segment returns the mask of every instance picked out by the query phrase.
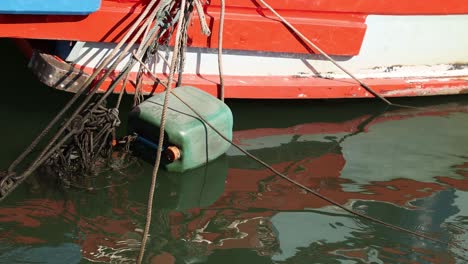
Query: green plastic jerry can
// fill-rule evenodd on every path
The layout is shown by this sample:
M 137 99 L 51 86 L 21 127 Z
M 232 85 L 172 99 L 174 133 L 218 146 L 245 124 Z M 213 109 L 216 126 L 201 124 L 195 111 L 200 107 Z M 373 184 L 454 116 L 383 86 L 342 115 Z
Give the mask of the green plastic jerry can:
M 166 167 L 168 171 L 182 172 L 203 165 L 208 161 L 214 160 L 226 152 L 231 145 L 222 138 L 212 129 L 201 120 L 196 114 L 176 97 L 171 95 L 169 99 L 165 129 L 165 139 L 163 149 L 168 149 L 174 147 L 180 152 L 180 157 L 172 162 L 166 162 Z M 196 88 L 187 86 L 176 88 L 172 92 L 197 111 L 205 119 L 231 141 L 232 137 L 233 119 L 232 112 L 226 104 L 211 95 Z M 164 100 L 164 93 L 160 93 L 146 100 L 131 111 L 129 115 L 128 127 L 131 134 L 136 134 L 145 149 L 155 153 L 159 137 L 159 131 Z M 156 156 L 152 154 L 152 159 Z

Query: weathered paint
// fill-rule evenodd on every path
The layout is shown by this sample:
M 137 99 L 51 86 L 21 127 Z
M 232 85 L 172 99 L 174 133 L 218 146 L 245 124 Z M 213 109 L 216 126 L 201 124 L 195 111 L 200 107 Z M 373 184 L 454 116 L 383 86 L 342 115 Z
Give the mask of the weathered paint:
M 226 87 L 225 94 L 226 98 L 277 98 L 286 99 L 343 98 L 373 97 L 368 92 L 350 79 L 329 79 L 314 77 L 274 76 L 225 76 L 225 83 Z M 362 80 L 379 93 L 386 97 L 405 96 L 416 96 L 465 93 L 468 91 L 468 77 L 457 77 L 421 78 L 388 78 L 364 79 Z M 43 56 L 33 56 L 29 65 L 41 81 L 57 89 L 69 91 L 75 91 L 79 83 L 76 78 L 71 81 L 67 77 L 70 65 L 57 59 L 51 62 L 55 58 L 49 55 L 47 60 L 37 60 Z M 217 96 L 218 88 L 217 83 L 219 79 L 217 75 L 204 75 L 190 74 L 184 76 L 182 84 L 194 86 Z M 156 85 L 150 76 L 144 74 L 143 89 L 144 93 L 161 92 L 164 88 Z M 106 79 L 100 91 L 104 92 L 118 72 L 114 72 L 111 77 Z M 125 88 L 126 92 L 131 94 L 135 92 L 135 81 L 130 81 Z M 129 80 L 135 80 L 137 72 L 132 72 Z M 84 68 L 85 73 L 91 73 L 93 68 Z M 160 79 L 164 80 L 168 75 L 159 74 Z M 119 92 L 123 88 L 118 86 L 114 92 Z M 76 76 L 87 76 L 78 72 Z M 44 72 L 50 73 L 45 76 Z M 62 82 L 55 81 L 62 80 Z
M 369 16 L 366 22 L 368 27 L 360 53 L 356 56 L 334 56 L 337 61 L 359 78 L 389 78 L 459 76 L 468 76 L 468 35 L 464 33 L 464 29 L 468 27 L 468 14 L 457 16 Z M 223 57 L 224 74 L 235 76 L 294 76 L 302 78 L 319 76 L 327 78 L 348 78 L 343 72 L 319 55 L 265 52 L 261 51 L 242 51 L 225 49 Z M 217 58 L 216 50 L 195 48 L 189 48 L 186 53 L 184 73 L 191 74 L 214 75 L 218 73 Z M 116 44 L 110 43 L 95 43 L 89 42 L 78 52 L 83 55 L 73 63 L 95 67 Z M 149 63 L 154 72 L 167 73 L 168 67 L 158 58 L 161 62 L 153 61 Z M 130 54 L 117 69 L 121 70 L 128 61 Z M 159 53 L 170 59 L 171 53 Z M 135 72 L 139 66 L 134 67 Z M 282 24 L 277 27 L 283 28 Z
M 268 3 L 279 11 L 293 24 L 306 35 L 310 37 L 329 54 L 338 55 L 355 55 L 359 53 L 365 31 L 364 21 L 367 15 L 379 14 L 384 15 L 429 15 L 468 14 L 468 6 L 463 4 L 458 0 L 415 0 L 411 1 L 389 0 L 376 1 L 372 0 L 364 0 L 360 1 L 348 0 L 338 2 L 331 0 L 312 1 L 306 0 L 294 0 L 288 1 L 272 0 Z M 149 1 L 117 0 L 103 0 L 102 6 L 99 11 L 88 16 L 22 16 L 0 15 L 0 36 L 4 37 L 73 40 L 101 42 L 115 42 L 120 40 L 129 26 L 141 12 L 143 7 Z M 260 50 L 265 51 L 306 53 L 310 51 L 295 39 L 289 31 L 275 18 L 270 13 L 253 1 L 247 0 L 242 0 L 227 3 L 224 42 L 225 48 L 239 50 Z M 217 46 L 216 34 L 218 30 L 219 10 L 219 0 L 215 0 L 204 6 L 209 25 L 212 27 L 213 35 L 208 37 L 202 35 L 199 29 L 198 15 L 194 14 L 191 28 L 189 33 L 190 41 L 189 45 L 195 47 L 213 48 Z M 404 25 L 401 30 L 406 30 Z M 446 29 L 452 30 L 453 26 Z
M 232 98 L 278 99 L 307 99 L 330 98 L 369 98 L 374 97 L 351 79 L 326 79 L 314 77 L 300 78 L 296 78 L 293 76 L 273 76 L 269 77 L 261 76 L 225 76 L 225 98 Z M 413 83 L 410 78 L 364 79 L 362 80 L 380 94 L 387 97 L 424 96 L 448 94 L 455 94 L 466 93 L 468 90 L 468 81 L 466 77 L 440 78 L 430 78 L 422 79 L 418 77 Z M 194 86 L 216 96 L 218 93 L 218 85 L 219 77 L 215 75 L 184 75 L 182 85 L 187 85 Z M 161 85 L 155 87 L 153 79 L 149 76 L 145 74 L 143 84 L 144 93 L 160 92 L 164 91 Z M 125 88 L 127 93 L 132 94 L 135 92 L 135 82 L 131 81 Z M 99 91 L 104 92 L 112 81 L 109 77 Z M 129 78 L 133 79 L 136 77 L 136 73 L 132 73 Z M 115 91 L 116 93 L 121 91 L 122 87 L 118 86 Z M 168 76 L 159 74 L 159 77 L 163 80 Z M 90 68 L 84 70 L 90 72 Z M 113 75 L 115 77 L 117 73 Z
M 342 0 L 338 1 L 334 0 L 272 0 L 265 1 L 276 9 L 288 11 L 310 11 L 325 12 L 348 13 L 380 14 L 391 15 L 407 15 L 422 14 L 426 15 L 443 14 L 464 14 L 468 13 L 468 6 L 464 4 L 464 0 L 447 0 L 443 1 L 437 0 L 414 0 L 410 1 L 392 0 Z M 251 7 L 253 3 L 251 0 L 237 0 L 227 4 L 233 7 L 244 8 Z M 210 0 L 212 6 L 220 6 L 220 0 Z
M 468 15 L 431 15 L 450 13 L 468 13 L 463 7 L 454 7 L 451 1 L 444 3 L 444 12 L 433 12 L 435 7 L 442 8 L 437 1 L 428 1 L 395 5 L 392 12 L 384 12 L 382 1 L 376 2 L 372 12 L 386 14 L 400 13 L 405 14 L 426 14 L 425 16 L 417 15 L 394 16 L 388 15 L 366 15 L 372 5 L 367 1 L 359 1 L 353 9 L 348 1 L 343 1 L 343 9 L 329 10 L 325 1 L 307 2 L 296 0 L 284 7 L 281 1 L 272 1 L 271 5 L 283 8 L 282 13 L 315 42 L 329 53 L 342 55 L 334 57 L 340 64 L 362 79 L 384 96 L 411 96 L 465 93 L 467 88 L 468 64 L 468 36 L 463 30 L 468 27 Z M 239 1 L 228 9 L 226 24 L 224 64 L 226 98 L 341 98 L 372 97 L 367 91 L 359 86 L 333 65 L 320 56 L 312 54 L 280 23 L 263 11 L 245 6 L 252 2 Z M 7 32 L 13 36 L 49 37 L 53 34 L 61 34 L 60 38 L 82 37 L 102 41 L 117 41 L 122 35 L 121 30 L 128 25 L 127 20 L 115 27 L 113 23 L 124 14 L 131 18 L 141 11 L 141 6 L 135 2 L 135 13 L 128 13 L 129 1 L 104 1 L 101 11 L 86 18 L 73 16 L 63 17 L 21 17 L 0 16 L 0 23 L 5 22 L 5 26 L 0 27 L 0 34 Z M 189 43 L 194 47 L 188 49 L 183 84 L 196 86 L 213 94 L 217 94 L 218 78 L 217 54 L 211 46 L 217 46 L 215 37 L 202 37 L 197 29 L 198 22 L 194 19 Z M 77 68 L 90 73 L 113 47 L 115 43 L 89 42 L 76 53 L 82 55 L 74 62 Z M 149 63 L 153 71 L 163 78 L 167 75 L 168 66 L 156 60 Z M 215 3 L 205 9 L 211 19 L 216 20 L 218 11 Z M 153 90 L 154 82 L 148 75 L 143 82 L 145 91 Z M 130 93 L 134 92 L 132 79 L 125 89 Z M 86 26 L 87 30 L 73 30 L 73 26 L 80 27 Z M 117 69 L 118 72 L 128 60 L 128 56 Z M 137 69 L 137 65 L 131 75 L 134 80 Z M 301 6 L 301 11 L 296 10 L 293 6 Z M 212 26 L 216 35 L 216 23 Z M 105 81 L 104 89 L 111 79 Z M 162 56 L 171 56 L 170 52 Z M 19 22 L 13 26 L 12 21 Z
M 141 11 L 142 7 L 139 3 L 124 1 L 125 2 L 103 1 L 101 9 L 97 12 L 85 17 L 81 16 L 22 16 L 0 15 L 0 37 L 41 39 L 77 40 L 99 42 L 116 42 L 120 40 Z M 228 8 L 225 18 L 224 45 L 225 49 L 246 50 L 258 50 L 276 52 L 286 52 L 309 53 L 309 49 L 296 40 L 292 34 L 279 21 L 275 20 L 273 15 L 258 10 L 254 4 L 250 3 L 249 8 L 236 9 Z M 305 33 L 316 40 L 328 53 L 336 55 L 355 55 L 359 53 L 366 27 L 364 23 L 366 15 L 362 14 L 308 13 L 303 11 L 290 13 L 287 17 L 291 22 Z M 189 32 L 189 46 L 213 48 L 218 46 L 216 35 L 218 30 L 219 8 L 206 8 L 208 23 L 212 28 L 212 36 L 207 37 L 201 33 L 198 15 L 193 15 Z
M 86 15 L 96 11 L 100 8 L 101 0 L 83 0 L 79 1 L 71 0 L 56 0 L 52 1 L 40 0 L 2 0 L 0 3 L 0 14 L 48 14 L 75 15 Z

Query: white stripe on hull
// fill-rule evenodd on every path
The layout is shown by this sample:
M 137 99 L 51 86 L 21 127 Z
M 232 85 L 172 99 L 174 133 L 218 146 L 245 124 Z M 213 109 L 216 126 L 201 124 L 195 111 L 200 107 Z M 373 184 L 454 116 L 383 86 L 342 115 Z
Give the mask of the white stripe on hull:
M 336 57 L 339 63 L 354 73 L 357 77 L 364 78 L 426 77 L 439 77 L 468 76 L 468 35 L 465 30 L 468 26 L 468 15 L 451 15 L 447 16 L 368 16 L 366 23 L 368 27 L 359 56 L 349 57 Z M 226 50 L 223 58 L 225 75 L 240 76 L 318 76 L 333 78 L 345 78 L 348 77 L 329 62 L 316 55 L 299 54 L 267 53 L 247 51 L 238 51 Z M 218 71 L 216 50 L 189 48 L 186 57 L 185 73 L 191 74 L 216 75 Z M 75 63 L 89 67 L 95 67 L 116 44 L 110 43 L 86 43 L 80 51 L 80 55 Z M 168 72 L 168 66 L 160 59 L 158 63 L 153 62 L 149 63 L 156 73 Z M 128 55 L 123 63 L 118 66 L 119 71 L 129 59 Z M 160 53 L 170 60 L 171 52 L 164 53 Z M 136 65 L 132 71 L 139 70 Z

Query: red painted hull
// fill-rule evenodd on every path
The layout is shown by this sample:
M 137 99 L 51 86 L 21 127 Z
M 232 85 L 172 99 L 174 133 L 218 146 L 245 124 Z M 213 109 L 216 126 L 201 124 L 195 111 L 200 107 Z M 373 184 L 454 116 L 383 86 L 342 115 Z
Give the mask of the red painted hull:
M 409 17 L 413 15 L 432 17 L 439 20 L 442 15 L 468 15 L 468 7 L 455 0 L 441 1 L 434 0 L 426 1 L 419 0 L 408 3 L 396 0 L 366 1 L 311 1 L 297 0 L 289 1 L 271 0 L 268 2 L 305 35 L 328 54 L 336 56 L 345 63 L 357 59 L 357 66 L 350 62 L 352 68 L 357 68 L 356 73 L 377 67 L 386 68 L 400 65 L 432 65 L 436 68 L 441 64 L 467 69 L 459 74 L 447 74 L 443 71 L 430 75 L 402 71 L 402 75 L 363 76 L 361 79 L 384 97 L 419 96 L 466 93 L 468 89 L 468 60 L 464 54 L 457 54 L 442 60 L 437 57 L 424 60 L 417 58 L 413 61 L 404 59 L 411 51 L 394 51 L 395 55 L 403 57 L 401 63 L 390 60 L 386 63 L 369 64 L 373 59 L 369 52 L 373 50 L 373 46 L 386 45 L 388 39 L 376 44 L 374 40 L 385 36 L 375 35 L 378 30 L 368 28 L 380 26 L 379 21 L 369 25 L 369 15 L 377 18 L 394 15 Z M 0 15 L 0 36 L 6 37 L 32 39 L 77 40 L 93 43 L 114 43 L 119 41 L 141 12 L 147 1 L 119 0 L 104 0 L 100 11 L 87 16 L 36 16 Z M 323 73 L 331 73 L 327 67 L 317 76 L 302 76 L 303 70 L 292 70 L 283 74 L 278 70 L 274 73 L 243 74 L 236 72 L 235 68 L 242 68 L 250 61 L 231 65 L 231 73 L 225 74 L 225 98 L 262 98 L 299 99 L 322 98 L 364 98 L 373 96 L 348 77 L 323 77 Z M 305 61 L 313 51 L 301 41 L 271 13 L 250 0 L 240 0 L 233 3 L 227 3 L 223 48 L 229 52 L 242 52 L 255 56 L 262 56 L 266 53 L 272 56 L 303 56 L 297 58 Z M 216 49 L 218 45 L 219 0 L 215 0 L 204 6 L 208 24 L 212 32 L 211 37 L 201 34 L 199 18 L 194 12 L 189 29 L 189 37 L 188 44 L 189 48 Z M 214 95 L 218 94 L 219 76 L 210 72 L 186 72 L 183 79 L 183 84 L 198 87 Z M 163 87 L 155 87 L 153 79 L 146 75 L 143 84 L 143 92 L 148 93 L 161 91 Z M 76 63 L 75 67 L 89 74 L 94 71 L 95 66 Z M 135 92 L 134 82 L 130 82 L 125 88 L 126 92 L 131 94 Z M 105 91 L 114 78 L 108 78 L 100 91 Z M 446 41 L 464 43 L 466 37 L 460 36 L 461 42 L 458 38 Z M 425 48 L 428 54 L 435 54 L 441 50 Z M 277 64 L 283 64 L 283 58 L 279 58 Z M 64 85 L 57 84 L 55 88 L 61 89 Z M 382 51 L 395 49 L 390 46 Z M 418 25 L 414 25 L 415 33 L 418 29 Z M 161 72 L 159 76 L 164 78 L 165 74 Z M 382 31 L 389 30 L 382 26 Z M 117 87 L 116 92 L 123 88 Z M 422 44 L 428 41 L 420 40 Z
M 391 15 L 429 15 L 468 14 L 468 6 L 463 4 L 456 0 L 443 1 L 433 0 L 428 1 L 418 0 L 409 3 L 397 0 L 374 1 L 370 0 L 356 2 L 351 0 L 337 2 L 332 0 L 324 1 L 312 1 L 296 0 L 292 1 L 270 0 L 270 4 L 283 13 L 288 20 L 306 35 L 315 40 L 329 55 L 358 55 L 366 29 L 365 19 L 368 14 Z M 115 42 L 119 41 L 133 22 L 141 12 L 144 5 L 149 1 L 117 0 L 104 0 L 101 9 L 97 12 L 87 16 L 32 15 L 28 16 L 0 15 L 0 36 L 14 38 L 74 40 L 98 42 Z M 264 8 L 260 8 L 255 2 L 248 0 L 241 0 L 234 3 L 227 3 L 227 8 L 225 26 L 224 49 L 309 53 L 310 49 L 306 48 L 302 43 L 293 38 L 287 28 L 278 26 L 280 22 Z M 189 35 L 190 41 L 189 46 L 195 47 L 218 48 L 217 38 L 204 36 L 200 30 L 199 19 L 195 13 Z M 205 6 L 205 12 L 212 31 L 212 36 L 216 36 L 218 31 L 219 11 L 219 0 L 216 0 Z
M 225 94 L 225 98 L 278 99 L 320 99 L 359 98 L 373 98 L 374 96 L 365 90 L 356 83 L 348 79 L 338 79 L 334 80 L 312 77 L 308 77 L 304 78 L 291 76 L 286 77 L 282 76 L 262 77 L 229 76 L 224 78 L 226 89 Z M 465 77 L 461 78 L 431 78 L 420 80 L 416 82 L 409 82 L 404 78 L 382 79 L 363 79 L 364 82 L 372 87 L 374 91 L 385 97 L 402 97 L 427 96 L 453 94 L 463 94 L 468 93 L 468 78 Z M 194 86 L 216 96 L 218 91 L 218 76 L 208 76 L 190 75 L 184 77 L 182 85 L 187 85 Z M 143 90 L 147 94 L 154 92 L 163 92 L 163 86 L 154 87 L 152 79 L 148 78 Z M 135 94 L 135 86 L 131 84 L 126 87 L 126 93 L 131 94 Z M 100 91 L 104 92 L 112 80 L 108 80 L 106 85 Z M 120 92 L 121 87 L 114 92 Z

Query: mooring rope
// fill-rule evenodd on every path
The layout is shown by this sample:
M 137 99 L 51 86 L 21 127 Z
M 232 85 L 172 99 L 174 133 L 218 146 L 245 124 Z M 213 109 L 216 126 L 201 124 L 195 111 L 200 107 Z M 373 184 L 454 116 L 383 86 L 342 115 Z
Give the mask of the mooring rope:
M 224 84 L 223 55 L 223 34 L 224 30 L 225 10 L 225 0 L 221 0 L 219 28 L 218 37 L 218 63 L 219 79 L 220 83 L 219 92 L 219 96 L 220 100 L 224 102 L 225 92 Z
M 137 261 L 138 264 L 141 264 L 144 256 L 145 250 L 146 245 L 151 224 L 153 204 L 155 189 L 157 181 L 157 177 L 160 165 L 163 144 L 164 142 L 164 134 L 168 104 L 171 93 L 172 85 L 173 80 L 176 68 L 177 61 L 181 43 L 182 26 L 183 26 L 185 15 L 184 13 L 186 4 L 186 0 L 181 0 L 180 9 L 175 40 L 170 68 L 169 76 L 165 92 L 164 101 L 161 117 L 160 126 L 158 147 L 157 149 L 156 158 L 153 170 L 152 177 L 148 199 L 146 219 L 145 227 L 141 242 L 140 249 Z
M 141 65 L 136 78 L 135 90 L 134 97 L 134 106 L 140 103 L 141 103 L 142 97 L 143 97 L 140 92 L 141 87 L 142 83 L 142 78 Z M 151 28 L 153 20 L 147 26 L 147 27 L 143 36 L 143 40 L 147 38 Z M 140 45 L 137 51 L 137 52 L 141 52 L 144 45 Z M 120 103 L 121 97 L 123 95 L 122 90 L 119 95 L 119 99 L 118 103 Z M 123 86 L 121 87 L 125 88 L 127 83 L 127 80 L 125 80 Z
M 97 67 L 95 72 L 89 77 L 88 81 L 81 85 L 78 89 L 78 91 L 72 98 L 48 124 L 26 149 L 12 162 L 8 169 L 8 173 L 13 173 L 15 169 L 32 151 L 38 144 L 48 133 L 51 129 L 60 119 L 83 93 L 96 77 L 104 67 L 106 67 L 112 60 L 120 49 L 133 34 L 137 27 L 147 15 L 153 6 L 158 0 L 152 0 L 145 9 L 129 30 L 108 57 Z
M 201 0 L 196 0 L 192 1 L 194 2 L 196 9 L 200 22 L 201 29 L 203 34 L 207 36 L 211 35 L 211 32 L 208 26 L 206 21 L 206 17 L 204 12 L 203 7 L 200 1 Z
M 181 28 L 182 31 L 181 36 L 181 42 L 179 46 L 178 70 L 178 78 L 176 83 L 176 87 L 181 85 L 183 80 L 183 75 L 185 67 L 186 54 L 188 38 L 188 29 L 190 21 L 192 16 L 193 7 L 193 3 L 192 1 L 192 5 L 187 5 L 187 10 L 183 10 L 184 18 L 184 24 Z
M 128 52 L 133 46 L 146 28 L 146 25 L 151 22 L 153 18 L 157 15 L 161 5 L 161 1 L 155 8 L 150 16 L 150 19 L 147 20 L 143 26 L 139 28 L 138 32 L 134 35 L 132 39 L 126 46 L 109 68 L 107 69 L 103 76 L 99 78 L 99 80 L 92 88 L 91 92 L 87 96 L 75 110 L 69 119 L 65 121 L 65 123 L 58 131 L 55 135 L 49 142 L 39 155 L 37 160 L 41 159 L 44 154 L 49 150 L 55 142 L 70 124 L 73 120 L 83 109 L 89 102 L 103 83 L 117 67 L 125 57 Z M 91 84 L 93 80 L 93 76 L 96 75 L 94 78 L 98 75 L 99 71 L 95 71 L 91 77 L 87 79 L 83 87 L 86 87 Z M 109 88 L 108 88 L 106 92 L 103 97 L 104 100 L 114 90 Z M 147 41 L 147 45 L 151 42 L 156 34 L 156 31 L 153 31 L 153 35 L 152 39 Z M 130 71 L 132 67 L 128 66 L 127 70 Z M 104 68 L 109 65 L 103 65 Z M 112 88 L 116 88 L 114 84 Z M 110 57 L 109 55 L 105 61 Z M 151 0 L 156 1 L 158 0 Z
M 56 151 L 76 133 L 68 133 L 56 142 L 65 131 L 70 128 L 71 123 L 76 121 L 76 119 L 90 101 L 104 81 L 116 68 L 124 58 L 125 55 L 139 38 L 146 26 L 158 14 L 158 10 L 161 5 L 161 2 L 155 7 L 143 26 L 139 28 L 137 33 L 134 33 L 137 27 L 147 16 L 153 6 L 158 0 L 152 0 L 145 9 L 121 41 L 106 59 L 100 64 L 96 70 L 84 83 L 79 86 L 78 91 L 66 105 L 53 119 L 39 135 L 21 155 L 10 165 L 8 174 L 0 182 L 0 201 L 2 200 L 18 186 Z M 46 146 L 27 168 L 21 174 L 17 174 L 14 170 L 17 165 L 25 159 L 49 131 L 61 118 L 75 102 L 86 90 L 90 91 L 71 115 L 58 130 L 50 140 Z M 100 99 L 98 104 L 92 107 L 91 113 L 100 104 L 112 93 L 118 82 L 114 82 Z M 108 67 L 106 72 L 101 77 L 97 83 L 91 86 L 94 80 L 104 67 Z M 115 58 L 120 49 L 131 36 L 133 36 L 119 56 Z M 156 35 L 155 29 L 153 30 L 151 39 L 148 40 L 146 44 L 151 43 Z M 129 62 L 126 69 L 129 71 L 136 62 Z M 89 116 L 89 112 L 83 119 L 84 120 Z M 114 58 L 113 65 L 109 66 Z
M 414 236 L 422 238 L 441 244 L 458 248 L 464 251 L 468 251 L 468 249 L 456 244 L 438 239 L 422 233 L 414 231 L 382 221 L 382 220 L 363 214 L 348 208 L 335 201 L 300 183 L 290 178 L 286 175 L 273 168 L 273 167 L 252 154 L 228 138 L 220 131 L 206 120 L 202 115 L 175 93 L 171 94 L 186 106 L 217 134 L 222 138 L 247 156 L 272 172 L 276 175 L 298 187 L 331 204 L 355 216 L 384 226 L 395 230 L 414 235 Z M 159 82 L 164 86 L 166 85 L 160 82 L 159 78 L 150 71 L 149 67 L 140 60 L 137 61 L 143 65 L 153 79 Z
M 273 8 L 263 0 L 257 0 L 268 9 L 284 24 L 305 42 L 312 47 L 317 51 L 329 61 L 345 73 L 354 80 L 362 87 L 374 96 L 378 98 L 387 104 L 393 106 L 405 108 L 418 108 L 416 107 L 399 104 L 394 104 L 374 90 L 369 86 L 358 78 L 348 70 L 341 65 L 308 38 L 304 35 L 296 28 L 290 23 Z
M 290 178 L 286 175 L 273 168 L 273 167 L 247 151 L 229 139 L 211 124 L 199 113 L 192 107 L 176 94 L 172 93 L 173 95 L 185 105 L 192 110 L 195 114 L 221 137 L 226 141 L 250 158 L 263 166 L 272 172 L 276 175 L 289 182 L 293 184 L 321 199 L 353 215 L 387 227 L 395 230 L 405 232 L 421 238 L 422 238 L 441 244 L 458 248 L 464 251 L 468 251 L 468 249 L 453 243 L 446 241 L 441 240 L 419 232 L 414 231 L 398 226 L 388 223 L 378 219 L 358 212 L 348 208 L 331 199 L 300 183 Z
M 122 87 L 120 92 L 119 93 L 118 99 L 116 103 L 116 107 L 115 108 L 119 109 L 123 96 L 123 95 L 125 92 L 125 88 L 129 80 L 129 75 L 127 75 L 123 81 L 122 83 Z
M 22 174 L 22 178 L 24 178 L 33 172 L 38 167 L 56 150 L 69 138 L 73 135 L 70 133 L 64 136 L 58 143 L 54 144 L 63 133 L 81 112 L 84 108 L 87 105 L 98 88 L 108 76 L 105 75 L 96 85 L 98 87 L 93 87 L 93 92 L 88 95 L 81 104 L 74 112 L 69 119 L 66 120 L 64 124 L 55 135 L 49 142 L 29 168 Z M 99 100 L 97 105 L 93 106 L 92 111 L 108 97 L 114 90 L 119 82 L 128 74 L 132 67 L 137 62 L 129 62 L 124 71 L 119 76 L 113 84 L 108 88 L 103 96 Z M 110 68 L 108 74 L 113 71 L 114 71 L 117 66 L 123 59 L 124 56 L 121 55 L 117 60 Z M 155 29 L 152 34 L 152 38 L 145 44 L 147 45 L 153 40 L 156 33 Z M 87 115 L 82 118 L 86 119 Z M 123 52 L 129 52 L 127 50 Z
M 21 180 L 23 180 L 32 173 L 39 167 L 54 153 L 72 137 L 79 131 L 73 131 L 76 129 L 73 129 L 63 137 L 57 143 L 53 145 L 49 143 L 50 148 L 45 151 L 37 158 L 33 164 L 29 166 L 21 176 Z M 111 94 L 117 85 L 123 78 L 127 74 L 131 67 L 127 67 L 127 70 L 120 74 L 119 76 L 105 94 L 92 106 L 87 114 L 82 117 L 79 117 L 79 122 L 83 122 L 89 118 L 90 116 L 96 109 L 99 105 L 103 104 L 104 100 Z M 78 113 L 74 118 L 69 119 L 70 122 L 66 126 L 62 127 L 64 132 L 70 128 L 70 123 L 75 121 L 75 117 L 78 117 Z
M 181 0 L 175 40 L 167 83 L 163 83 L 159 78 L 155 76 L 145 63 L 140 59 L 158 36 L 159 24 L 150 29 L 161 8 L 172 0 L 152 0 L 150 2 L 124 37 L 107 57 L 98 66 L 93 74 L 79 87 L 77 92 L 67 104 L 54 118 L 30 145 L 10 166 L 8 170 L 9 174 L 13 173 L 15 169 L 32 151 L 42 139 L 84 92 L 88 90 L 88 94 L 71 116 L 52 138 L 47 145 L 26 170 L 17 178 L 16 186 L 43 163 L 76 133 L 68 133 L 60 138 L 66 130 L 74 127 L 70 125 L 83 111 L 99 88 L 122 61 L 136 42 L 143 34 L 144 40 L 137 52 L 133 52 L 134 59 L 129 61 L 124 70 L 94 105 L 83 119 L 89 118 L 89 113 L 93 113 L 114 90 L 121 81 L 126 84 L 128 79 L 128 75 L 134 65 L 138 62 L 156 80 L 165 87 L 165 91 L 159 135 L 159 140 L 148 199 L 145 227 L 138 256 L 137 263 L 141 263 L 145 253 L 145 249 L 151 224 L 152 209 L 158 172 L 160 166 L 169 98 L 173 95 L 196 114 L 199 118 L 222 138 L 247 156 L 263 166 L 276 175 L 321 199 L 357 217 L 406 233 L 435 242 L 454 247 L 467 251 L 468 250 L 458 245 L 435 238 L 428 235 L 391 224 L 348 208 L 308 187 L 288 177 L 230 140 L 214 127 L 199 113 L 176 94 L 171 92 L 177 65 L 179 65 L 179 84 L 183 69 L 183 59 L 179 53 L 184 53 L 186 31 L 181 28 L 187 25 L 190 15 L 185 15 L 187 0 Z M 312 47 L 369 92 L 373 95 L 389 105 L 401 107 L 410 107 L 404 105 L 394 104 L 360 80 L 329 56 L 300 32 L 263 0 L 258 0 L 282 21 L 285 25 L 305 42 Z M 225 0 L 221 0 L 219 32 L 218 37 L 218 66 L 220 82 L 220 99 L 224 101 L 224 85 L 222 56 L 223 52 L 223 37 L 225 14 Z M 209 29 L 199 0 L 194 0 L 188 3 L 194 5 L 199 15 L 202 29 L 204 34 L 209 34 Z M 108 138 L 112 127 L 106 124 L 102 133 L 97 133 L 98 137 Z M 123 85 L 116 105 L 119 106 L 126 86 Z M 99 78 L 96 85 L 91 86 L 103 69 L 107 70 Z M 0 183 L 0 188 L 10 178 L 6 177 Z M 120 52 L 121 47 L 131 38 L 126 47 Z M 5 197 L 3 192 L 0 196 L 0 200 Z M 92 145 L 93 140 L 86 139 Z M 139 25 L 138 33 L 134 33 Z M 144 25 L 140 25 L 145 18 Z M 136 92 L 140 92 L 138 86 Z M 158 5 L 152 7 L 159 1 Z M 97 148 L 101 150 L 102 145 Z

